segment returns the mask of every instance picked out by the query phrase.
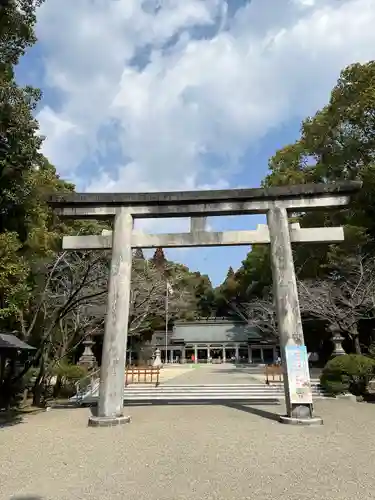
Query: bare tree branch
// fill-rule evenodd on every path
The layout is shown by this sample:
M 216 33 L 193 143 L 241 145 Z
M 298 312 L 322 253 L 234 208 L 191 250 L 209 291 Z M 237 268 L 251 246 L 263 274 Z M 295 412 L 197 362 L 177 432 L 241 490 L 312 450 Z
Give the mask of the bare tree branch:
M 276 318 L 276 313 L 272 295 L 268 294 L 265 298 L 252 300 L 251 302 L 243 304 L 237 304 L 234 302 L 230 302 L 226 299 L 225 299 L 227 303 L 233 311 L 240 319 L 248 324 L 257 328 L 261 334 L 266 340 L 279 338 L 279 336 Z
M 298 282 L 299 297 L 301 312 L 328 322 L 332 329 L 336 329 L 354 340 L 357 352 L 359 351 L 358 336 L 358 322 L 362 319 L 367 319 L 374 313 L 375 303 L 375 267 L 371 259 L 358 256 L 344 263 L 339 271 L 334 272 L 324 280 L 307 280 Z

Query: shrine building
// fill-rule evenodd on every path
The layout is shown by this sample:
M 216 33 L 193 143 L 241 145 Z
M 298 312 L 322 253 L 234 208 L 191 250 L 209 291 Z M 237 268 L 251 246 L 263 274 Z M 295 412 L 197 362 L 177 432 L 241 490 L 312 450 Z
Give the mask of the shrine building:
M 251 326 L 244 322 L 221 318 L 209 318 L 194 321 L 176 322 L 172 330 L 167 333 L 163 331 L 155 331 L 151 342 L 153 349 L 160 349 L 162 361 L 169 363 L 220 363 L 231 362 L 260 364 L 274 362 L 279 354 L 278 346 L 275 339 L 267 338 L 255 327 Z

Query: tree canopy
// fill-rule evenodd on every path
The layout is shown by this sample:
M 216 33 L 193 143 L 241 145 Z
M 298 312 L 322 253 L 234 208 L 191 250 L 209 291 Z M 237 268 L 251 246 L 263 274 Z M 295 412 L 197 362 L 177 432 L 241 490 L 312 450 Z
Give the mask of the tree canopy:
M 372 282 L 374 271 L 370 264 L 375 251 L 375 89 L 375 60 L 364 64 L 353 64 L 343 69 L 326 105 L 313 116 L 303 121 L 300 136 L 295 142 L 280 149 L 269 161 L 269 172 L 261 184 L 265 187 L 295 184 L 336 182 L 346 180 L 361 180 L 364 186 L 347 208 L 338 210 L 323 210 L 293 215 L 293 220 L 300 222 L 302 227 L 344 225 L 345 241 L 339 244 L 298 244 L 293 249 L 296 272 L 301 283 L 305 283 L 303 298 L 304 317 L 310 319 L 324 316 L 333 319 L 332 311 L 340 312 L 341 318 L 349 314 L 351 321 L 351 331 L 347 328 L 346 336 L 355 338 L 355 350 L 359 351 L 357 335 L 352 335 L 353 330 L 358 333 L 358 321 L 373 317 L 373 308 L 357 307 L 353 313 L 354 296 L 359 290 L 353 285 L 353 296 L 349 301 L 347 286 L 344 297 L 336 277 L 344 269 L 351 269 L 351 276 L 355 275 L 356 265 L 364 260 L 366 269 L 372 269 L 371 275 L 367 276 L 367 285 Z M 263 312 L 272 313 L 272 305 L 269 301 L 272 279 L 268 246 L 263 245 L 253 246 L 239 270 L 227 277 L 223 284 L 215 291 L 216 308 L 221 312 L 225 303 L 228 311 L 247 303 L 254 305 L 248 308 L 248 315 L 254 320 L 254 311 L 263 311 L 257 318 L 264 323 Z M 325 300 L 320 303 L 320 315 L 313 305 L 313 296 L 318 304 L 320 291 Z M 332 293 L 333 288 L 337 291 L 335 300 L 331 303 Z M 368 295 L 367 299 L 371 303 L 373 297 Z
M 295 214 L 302 227 L 312 227 L 336 225 L 343 225 L 345 229 L 345 242 L 339 245 L 299 245 L 294 248 L 295 266 L 300 276 L 306 278 L 325 277 L 341 263 L 343 258 L 350 257 L 354 254 L 373 253 L 375 237 L 375 112 L 375 60 L 364 64 L 353 64 L 344 69 L 331 93 L 329 103 L 311 117 L 302 122 L 300 138 L 294 143 L 288 145 L 276 152 L 269 162 L 269 173 L 262 183 L 264 187 L 290 184 L 335 182 L 343 180 L 362 180 L 363 188 L 347 209 L 342 210 L 316 211 L 305 214 Z M 263 287 L 269 287 L 271 280 L 268 247 L 259 245 L 253 248 L 236 274 L 239 288 L 243 292 L 262 294 Z

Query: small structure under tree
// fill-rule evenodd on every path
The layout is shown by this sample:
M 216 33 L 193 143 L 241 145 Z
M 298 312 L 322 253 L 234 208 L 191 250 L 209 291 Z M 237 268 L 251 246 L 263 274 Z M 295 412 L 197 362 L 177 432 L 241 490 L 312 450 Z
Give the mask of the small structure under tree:
M 22 379 L 17 379 L 16 377 L 30 353 L 35 350 L 35 348 L 27 344 L 14 335 L 10 334 L 0 333 L 0 410 L 7 409 L 15 403 L 19 394 L 22 390 Z

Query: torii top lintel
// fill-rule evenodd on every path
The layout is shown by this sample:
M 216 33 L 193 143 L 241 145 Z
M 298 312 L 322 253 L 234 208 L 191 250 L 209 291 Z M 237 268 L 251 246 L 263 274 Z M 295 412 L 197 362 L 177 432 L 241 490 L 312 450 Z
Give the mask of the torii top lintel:
M 238 189 L 199 191 L 140 193 L 72 193 L 54 194 L 48 197 L 48 203 L 62 216 L 72 218 L 106 218 L 115 215 L 119 207 L 127 207 L 134 217 L 199 217 L 210 215 L 236 215 L 265 212 L 273 206 L 279 205 L 289 210 L 306 210 L 324 207 L 346 205 L 349 201 L 349 196 L 360 190 L 362 184 L 358 181 L 346 181 L 348 182 L 292 185 L 267 188 Z

